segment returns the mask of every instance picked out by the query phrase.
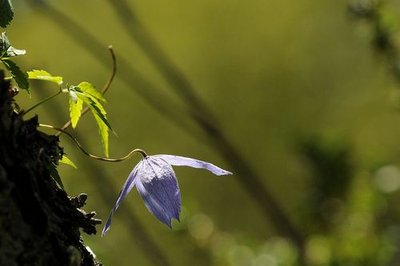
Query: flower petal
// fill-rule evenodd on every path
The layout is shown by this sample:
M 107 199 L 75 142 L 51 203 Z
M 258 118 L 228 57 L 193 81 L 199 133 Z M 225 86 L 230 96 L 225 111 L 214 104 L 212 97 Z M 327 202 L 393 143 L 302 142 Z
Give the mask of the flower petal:
M 167 155 L 154 155 L 153 158 L 160 158 L 164 160 L 168 163 L 174 166 L 187 166 L 195 168 L 200 168 L 205 169 L 211 172 L 216 175 L 231 175 L 232 173 L 216 166 L 213 164 L 203 161 L 186 157 L 181 156 Z
M 181 201 L 180 192 L 175 174 L 170 164 L 161 158 L 157 158 L 150 156 L 143 160 L 144 166 L 139 169 L 136 185 L 138 191 L 144 201 L 145 205 L 150 212 L 159 220 L 170 227 L 172 218 L 179 220 L 179 216 L 181 208 Z
M 119 194 L 119 195 L 113 208 L 111 211 L 106 223 L 102 231 L 102 236 L 104 236 L 109 229 L 110 229 L 112 217 L 115 212 L 118 208 L 127 195 L 135 185 L 136 182 L 135 179 L 137 177 L 139 170 L 142 166 L 143 164 L 143 160 L 136 165 L 129 175 Z

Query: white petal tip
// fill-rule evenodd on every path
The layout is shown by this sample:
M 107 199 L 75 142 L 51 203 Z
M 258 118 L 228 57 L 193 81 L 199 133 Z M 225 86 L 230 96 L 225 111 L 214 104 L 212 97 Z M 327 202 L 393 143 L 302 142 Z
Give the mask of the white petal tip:
M 233 173 L 228 171 L 227 171 L 223 170 L 225 171 L 220 175 L 233 175 Z

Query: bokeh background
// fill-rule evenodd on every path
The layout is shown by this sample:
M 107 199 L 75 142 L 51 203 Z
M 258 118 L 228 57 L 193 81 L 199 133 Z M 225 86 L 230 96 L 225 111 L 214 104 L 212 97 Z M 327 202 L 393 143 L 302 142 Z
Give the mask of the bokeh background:
M 114 217 L 112 228 L 106 236 L 84 236 L 85 242 L 105 265 L 247 265 L 251 266 L 310 265 L 399 265 L 400 261 L 400 137 L 400 88 L 396 63 L 400 1 L 278 1 L 195 0 L 147 1 L 14 1 L 16 15 L 7 33 L 13 45 L 27 50 L 28 54 L 15 60 L 24 70 L 44 69 L 55 75 L 60 75 L 71 85 L 87 80 L 101 89 L 111 73 L 112 62 L 106 47 L 112 45 L 117 57 L 117 75 L 107 95 L 109 120 L 118 135 L 110 138 L 111 157 L 120 157 L 133 148 L 141 148 L 152 154 L 176 154 L 210 161 L 236 174 L 217 178 L 206 171 L 175 167 L 181 188 L 183 208 L 181 223 L 174 223 L 172 231 L 158 221 L 146 210 L 136 191 L 132 192 Z M 120 163 L 108 163 L 92 161 L 79 152 L 69 139 L 61 137 L 65 151 L 78 167 L 78 171 L 63 165 L 58 168 L 68 194 L 76 195 L 85 191 L 89 196 L 85 210 L 95 210 L 99 218 L 105 220 L 125 179 L 139 158 Z M 68 119 L 68 100 L 61 97 L 36 110 L 42 123 L 60 126 Z M 102 154 L 101 144 L 93 118 L 87 114 L 74 132 L 91 153 Z M 31 96 L 22 91 L 16 98 L 23 109 L 58 90 L 52 84 L 32 83 Z M 184 76 L 190 84 L 180 83 Z

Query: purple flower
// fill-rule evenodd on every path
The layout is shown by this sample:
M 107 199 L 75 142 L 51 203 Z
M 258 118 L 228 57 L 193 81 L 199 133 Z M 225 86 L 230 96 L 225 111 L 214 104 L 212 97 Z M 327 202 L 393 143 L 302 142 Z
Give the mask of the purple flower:
M 187 166 L 195 168 L 202 168 L 207 170 L 216 175 L 229 175 L 233 173 L 222 169 L 210 163 L 186 157 L 169 155 L 155 155 L 145 157 L 137 164 L 129 175 L 124 185 L 110 214 L 102 232 L 102 237 L 108 231 L 111 225 L 111 220 L 112 216 L 130 191 L 135 185 L 144 202 L 146 207 L 156 218 L 171 228 L 171 220 L 174 218 L 179 221 L 179 216 L 181 208 L 181 203 L 180 192 L 176 176 L 172 166 Z

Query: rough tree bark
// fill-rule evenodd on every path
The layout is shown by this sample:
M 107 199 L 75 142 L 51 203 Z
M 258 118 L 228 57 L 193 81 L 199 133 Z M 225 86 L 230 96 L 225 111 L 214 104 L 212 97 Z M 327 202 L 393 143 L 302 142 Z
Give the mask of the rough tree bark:
M 96 234 L 95 225 L 101 222 L 94 218 L 95 212 L 87 213 L 80 209 L 85 203 L 86 195 L 82 194 L 77 197 L 69 197 L 64 190 L 60 189 L 50 174 L 49 165 L 57 164 L 64 151 L 58 144 L 58 137 L 47 135 L 37 130 L 38 122 L 37 116 L 24 122 L 22 116 L 15 111 L 16 105 L 13 100 L 13 92 L 9 82 L 4 80 L 4 74 L 0 71 L 0 265 L 91 265 L 101 265 L 84 245 L 80 235 L 80 229 L 87 234 Z

